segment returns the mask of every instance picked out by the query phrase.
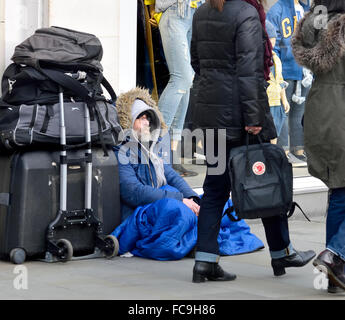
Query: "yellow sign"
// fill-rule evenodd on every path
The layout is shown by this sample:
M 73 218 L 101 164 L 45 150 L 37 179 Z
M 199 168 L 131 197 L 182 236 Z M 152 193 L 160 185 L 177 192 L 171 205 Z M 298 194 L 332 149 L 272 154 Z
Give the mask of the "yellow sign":
M 196 0 L 198 1 L 191 1 L 190 7 L 191 6 L 193 8 L 197 8 L 197 3 L 201 0 Z

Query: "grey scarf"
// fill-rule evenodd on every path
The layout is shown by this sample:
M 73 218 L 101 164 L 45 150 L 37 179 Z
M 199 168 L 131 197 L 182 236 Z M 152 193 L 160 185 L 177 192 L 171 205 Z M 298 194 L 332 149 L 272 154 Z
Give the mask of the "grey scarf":
M 153 143 L 150 148 L 146 148 L 144 144 L 137 140 L 138 142 L 141 146 L 142 153 L 145 157 L 148 164 L 149 165 L 150 160 L 152 164 L 153 164 L 156 175 L 157 184 L 157 188 L 159 188 L 167 184 L 167 181 L 165 175 L 164 168 L 164 164 L 162 159 L 154 153 L 154 148 L 156 144 L 157 143 Z M 153 179 L 152 177 L 151 175 L 151 179 Z
M 159 156 L 155 154 L 154 149 L 157 143 L 160 133 L 161 128 L 161 124 L 158 116 L 156 112 L 153 108 L 149 106 L 143 101 L 137 99 L 133 104 L 131 109 L 132 123 L 132 128 L 134 123 L 134 122 L 140 114 L 147 110 L 151 115 L 151 135 L 152 143 L 150 147 L 148 143 L 144 143 L 139 140 L 137 134 L 133 129 L 133 136 L 137 142 L 141 145 L 141 149 L 149 166 L 150 160 L 153 165 L 155 170 L 157 182 L 157 188 L 167 184 L 166 178 L 164 172 L 164 162 Z

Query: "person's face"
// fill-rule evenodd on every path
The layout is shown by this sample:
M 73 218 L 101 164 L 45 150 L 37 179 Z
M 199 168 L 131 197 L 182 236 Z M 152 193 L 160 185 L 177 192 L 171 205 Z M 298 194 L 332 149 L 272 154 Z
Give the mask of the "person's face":
M 143 114 L 143 115 L 139 117 L 135 120 L 133 128 L 137 134 L 139 139 L 143 141 L 149 141 L 150 137 L 151 137 L 150 126 L 150 122 L 149 118 L 147 114 Z

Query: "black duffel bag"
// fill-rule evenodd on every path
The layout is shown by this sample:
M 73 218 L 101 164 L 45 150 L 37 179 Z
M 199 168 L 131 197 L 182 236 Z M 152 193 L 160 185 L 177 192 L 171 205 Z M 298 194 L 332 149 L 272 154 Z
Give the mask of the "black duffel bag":
M 110 84 L 103 76 L 103 69 L 100 62 L 103 53 L 101 44 L 98 38 L 94 35 L 67 29 L 55 27 L 37 29 L 33 35 L 16 47 L 12 59 L 14 63 L 8 66 L 2 78 L 2 100 L 0 104 L 0 149 L 12 151 L 22 147 L 56 147 L 59 143 L 59 91 L 63 90 L 66 127 L 66 138 L 67 144 L 77 146 L 85 142 L 84 119 L 84 108 L 86 104 L 89 109 L 91 122 L 91 137 L 93 145 L 102 145 L 106 153 L 106 145 L 115 146 L 118 142 L 121 128 L 118 122 L 117 113 L 115 105 L 116 95 Z M 110 95 L 110 99 L 104 96 L 102 85 Z
M 87 86 L 87 80 L 83 84 L 59 70 L 43 69 L 39 72 L 33 68 L 21 69 L 16 82 L 16 88 L 10 90 L 6 100 L 1 100 L 0 105 L 0 150 L 13 151 L 19 148 L 46 147 L 56 147 L 60 144 L 59 92 L 60 86 L 64 91 L 64 104 L 66 127 L 66 142 L 70 145 L 82 145 L 85 141 L 85 131 L 84 108 L 88 107 L 90 112 L 91 138 L 92 145 L 113 146 L 119 143 L 119 136 L 122 130 L 118 122 L 117 110 L 112 100 L 108 100 L 100 93 L 93 95 Z M 116 94 L 110 89 L 110 97 L 116 101 Z M 100 75 L 99 82 L 104 82 L 104 78 Z M 107 89 L 110 85 L 106 82 Z M 31 78 L 34 84 L 30 84 Z M 21 77 L 25 79 L 20 82 Z
M 294 213 L 295 206 L 299 207 L 306 218 L 310 221 L 298 204 L 293 201 L 293 177 L 292 166 L 289 162 L 283 149 L 275 144 L 267 143 L 263 143 L 258 135 L 259 144 L 249 144 L 249 136 L 247 133 L 246 145 L 234 148 L 230 152 L 229 164 L 229 169 L 231 184 L 231 198 L 234 205 L 225 212 L 232 221 L 238 221 L 242 219 L 250 219 L 265 218 L 280 215 L 286 215 L 289 217 Z M 237 218 L 230 213 L 235 210 Z

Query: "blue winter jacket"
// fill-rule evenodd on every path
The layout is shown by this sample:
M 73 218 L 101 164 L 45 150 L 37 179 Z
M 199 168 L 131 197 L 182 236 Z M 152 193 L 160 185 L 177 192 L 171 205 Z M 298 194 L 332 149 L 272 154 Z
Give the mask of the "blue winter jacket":
M 197 195 L 179 174 L 175 172 L 170 164 L 164 164 L 164 171 L 167 182 L 167 185 L 171 186 L 180 191 L 178 192 L 164 190 L 157 188 L 157 184 L 156 175 L 153 164 L 151 162 L 148 164 L 142 161 L 142 155 L 139 149 L 137 162 L 132 159 L 138 155 L 130 150 L 125 150 L 115 147 L 114 150 L 118 159 L 120 187 L 122 221 L 132 214 L 137 207 L 149 204 L 161 199 L 168 198 L 176 199 L 181 201 L 185 198 L 192 198 L 199 199 L 198 195 Z M 122 156 L 129 160 L 127 164 L 120 160 Z M 158 156 L 162 156 L 160 152 L 157 152 Z
M 303 76 L 303 68 L 297 64 L 293 55 L 291 46 L 290 44 L 292 36 L 296 28 L 297 22 L 297 18 L 294 4 L 294 0 L 278 0 L 278 2 L 273 5 L 267 14 L 267 19 L 275 26 L 277 33 L 276 45 L 274 49 L 282 62 L 283 70 L 283 78 L 286 80 L 302 80 Z M 310 0 L 306 0 L 306 3 L 300 2 L 306 13 L 310 8 Z

